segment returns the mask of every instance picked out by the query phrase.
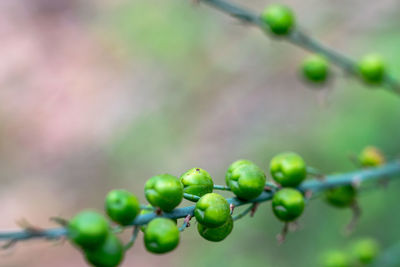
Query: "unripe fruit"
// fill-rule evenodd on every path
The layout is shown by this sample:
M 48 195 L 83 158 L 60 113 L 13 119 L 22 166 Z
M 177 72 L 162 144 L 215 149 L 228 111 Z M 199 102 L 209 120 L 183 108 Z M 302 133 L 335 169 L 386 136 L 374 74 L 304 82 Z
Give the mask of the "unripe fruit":
M 175 222 L 170 219 L 164 218 L 155 218 L 147 225 L 144 236 L 144 243 L 147 250 L 153 253 L 160 254 L 165 253 L 171 251 L 177 247 L 179 243 L 179 230 Z
M 386 70 L 385 69 L 385 64 L 380 56 L 375 54 L 371 54 L 363 57 L 360 61 L 358 65 L 359 71 L 361 76 L 364 80 L 366 82 L 372 84 L 378 84 L 382 82 L 383 81 Z
M 261 15 L 261 19 L 268 25 L 271 32 L 277 35 L 283 35 L 287 34 L 294 28 L 295 24 L 295 19 L 294 15 L 292 11 L 289 7 L 283 5 L 277 4 L 272 4 L 265 9 Z
M 83 248 L 90 248 L 95 247 L 104 242 L 107 237 L 109 233 L 109 224 L 103 216 L 96 212 L 92 211 L 83 211 L 70 220 L 67 227 L 68 232 L 68 236 L 71 241 L 77 245 Z
M 356 257 L 360 263 L 364 264 L 369 264 L 373 262 L 377 257 L 379 253 L 379 245 L 375 240 L 370 238 L 366 238 L 358 241 L 353 245 L 353 252 Z
M 351 261 L 348 255 L 345 253 L 341 251 L 339 251 L 334 250 L 326 253 L 325 254 L 322 259 L 322 266 L 325 267 L 350 267 L 351 265 Z
M 272 159 L 270 163 L 270 172 L 273 178 L 276 182 L 280 184 L 284 187 L 297 187 L 306 177 L 307 173 L 307 169 L 306 164 L 302 158 L 298 154 L 291 152 L 288 152 L 279 154 Z
M 265 186 L 266 178 L 265 174 L 258 166 L 251 162 L 246 160 L 239 160 L 231 164 L 227 171 L 226 176 L 226 183 L 232 191 L 238 198 L 246 200 L 250 200 L 255 198 L 259 196 L 263 191 Z
M 209 228 L 199 223 L 198 224 L 198 231 L 201 236 L 207 240 L 215 242 L 218 242 L 223 240 L 232 232 L 233 226 L 233 220 L 231 216 L 230 216 L 226 222 L 221 226 L 214 228 Z
M 97 247 L 93 249 L 89 249 L 85 251 L 86 260 L 91 264 L 96 267 L 115 267 L 119 265 L 123 259 L 125 251 L 123 245 L 119 239 L 115 235 L 110 233 L 104 242 Z
M 351 185 L 344 185 L 346 186 L 341 186 L 334 188 L 329 189 L 325 191 L 325 198 L 327 202 L 334 206 L 341 208 L 348 207 L 352 205 L 355 201 L 355 200 L 357 193 L 356 189 Z
M 277 218 L 285 222 L 293 221 L 299 217 L 302 213 L 304 209 L 305 203 L 303 195 L 299 191 L 295 189 L 289 188 L 283 188 L 274 194 L 272 201 L 272 205 L 273 211 Z
M 313 82 L 314 83 L 320 83 L 325 82 L 329 74 L 329 65 L 327 61 L 324 57 L 317 55 L 311 55 L 304 60 L 302 66 L 302 73 L 305 78 L 309 81 Z
M 169 212 L 179 205 L 182 200 L 183 196 L 183 186 L 179 180 L 175 177 L 171 175 L 167 174 L 162 174 L 151 178 L 146 182 L 145 187 L 145 195 L 150 204 L 156 207 L 160 207 L 164 212 Z
M 214 184 L 210 175 L 205 170 L 198 168 L 192 168 L 181 176 L 180 180 L 183 185 L 184 189 L 184 193 L 195 195 L 200 197 L 208 193 L 212 193 Z
M 379 166 L 385 163 L 385 159 L 383 154 L 379 149 L 375 147 L 371 146 L 367 147 L 361 152 L 359 156 L 359 160 L 360 164 L 364 167 L 374 167 Z
M 131 193 L 125 190 L 113 190 L 107 194 L 105 205 L 105 209 L 109 217 L 115 222 L 122 225 L 127 225 L 133 222 L 136 217 L 140 211 L 140 204 L 137 198 Z
M 230 209 L 229 204 L 225 198 L 218 194 L 214 193 L 208 193 L 200 198 L 195 207 L 194 214 L 198 222 L 209 228 L 213 228 L 221 226 L 229 219 L 230 215 Z

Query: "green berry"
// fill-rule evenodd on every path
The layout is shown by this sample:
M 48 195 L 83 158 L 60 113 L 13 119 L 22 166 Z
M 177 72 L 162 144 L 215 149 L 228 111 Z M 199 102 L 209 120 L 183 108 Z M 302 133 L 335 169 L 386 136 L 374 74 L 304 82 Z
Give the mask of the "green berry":
M 259 196 L 263 191 L 265 186 L 266 178 L 265 174 L 258 166 L 251 162 L 246 160 L 239 160 L 231 164 L 227 171 L 226 176 L 226 183 L 232 191 L 238 198 L 246 200 L 250 200 L 255 198 Z
M 351 185 L 344 185 L 346 186 L 341 186 L 329 189 L 325 191 L 325 198 L 327 202 L 334 206 L 341 208 L 348 207 L 354 203 L 357 193 L 356 189 Z
M 212 179 L 208 172 L 200 168 L 192 168 L 181 176 L 180 180 L 183 185 L 184 189 L 184 193 L 195 195 L 200 197 L 204 195 L 213 191 L 213 188 L 214 184 Z
M 385 64 L 380 56 L 375 54 L 369 54 L 371 55 L 367 55 L 361 59 L 358 65 L 359 71 L 361 76 L 364 80 L 366 82 L 372 84 L 378 84 L 382 82 L 384 78 L 385 72 Z
M 183 196 L 183 186 L 177 177 L 167 174 L 162 174 L 151 178 L 146 182 L 145 187 L 145 194 L 146 198 L 153 206 L 161 208 L 164 212 L 169 212 L 179 205 L 182 200 Z
M 115 267 L 120 264 L 124 257 L 124 249 L 123 245 L 119 239 L 115 235 L 110 233 L 104 242 L 96 248 L 92 249 L 85 250 L 85 255 L 88 262 L 94 266 L 99 267 Z
M 306 164 L 302 158 L 298 154 L 291 152 L 285 152 L 287 153 L 282 153 L 276 156 L 271 160 L 270 165 L 270 172 L 273 178 L 276 182 L 280 184 L 284 187 L 297 187 L 306 177 L 307 173 L 307 169 Z
M 105 218 L 97 212 L 91 211 L 83 211 L 70 220 L 67 227 L 68 231 L 68 236 L 71 241 L 77 245 L 85 248 L 89 248 L 97 246 L 105 241 L 109 233 L 109 224 Z
M 207 240 L 215 242 L 218 242 L 223 240 L 232 232 L 233 226 L 233 220 L 231 216 L 230 216 L 226 222 L 221 226 L 214 228 L 210 228 L 203 225 L 199 223 L 197 228 L 200 235 Z
M 105 204 L 105 208 L 108 215 L 113 221 L 122 225 L 127 225 L 133 222 L 136 217 L 140 211 L 140 205 L 138 199 L 131 193 L 125 190 L 114 190 L 109 192 L 106 198 Z
M 230 215 L 230 208 L 229 204 L 225 198 L 218 194 L 214 193 L 208 193 L 200 198 L 195 207 L 194 214 L 198 222 L 209 228 L 213 228 L 221 226 L 229 219 Z
M 309 81 L 316 83 L 320 83 L 325 82 L 329 74 L 329 65 L 327 61 L 324 57 L 317 55 L 311 55 L 305 59 L 302 65 L 302 72 L 305 78 Z
M 155 218 L 147 225 L 144 236 L 144 243 L 147 250 L 154 253 L 160 254 L 165 253 L 171 251 L 177 247 L 179 243 L 179 230 L 175 222 L 170 219 L 164 218 Z
M 273 4 L 268 6 L 261 15 L 261 19 L 268 25 L 271 32 L 277 35 L 283 35 L 287 34 L 294 28 L 295 24 L 295 18 L 293 13 L 291 9 L 285 5 L 277 4 Z
M 367 147 L 361 152 L 359 156 L 359 160 L 360 164 L 364 167 L 374 167 L 379 166 L 385 163 L 385 158 L 383 154 L 379 149 L 375 147 L 371 146 Z
M 305 203 L 303 195 L 299 191 L 295 189 L 289 188 L 283 188 L 274 194 L 272 201 L 272 205 L 273 211 L 277 218 L 285 222 L 293 221 L 299 217 L 302 213 L 304 209 Z
M 365 238 L 356 242 L 353 246 L 353 252 L 356 257 L 360 263 L 364 264 L 369 264 L 373 262 L 377 257 L 379 253 L 379 244 L 373 239 L 369 238 Z
M 341 251 L 332 250 L 324 254 L 322 258 L 322 266 L 325 267 L 350 267 L 351 265 L 351 261 L 349 256 L 345 253 Z

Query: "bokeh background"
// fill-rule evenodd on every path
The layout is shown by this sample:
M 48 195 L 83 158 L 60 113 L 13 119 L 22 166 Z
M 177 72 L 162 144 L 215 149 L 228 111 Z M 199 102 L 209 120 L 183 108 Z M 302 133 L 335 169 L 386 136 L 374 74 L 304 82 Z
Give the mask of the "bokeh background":
M 348 171 L 355 168 L 349 160 L 349 155 L 357 153 L 366 145 L 375 145 L 384 151 L 389 159 L 400 155 L 400 98 L 384 90 L 368 87 L 335 70 L 335 80 L 322 89 L 312 88 L 299 79 L 298 65 L 307 53 L 286 43 L 266 38 L 259 30 L 247 26 L 204 5 L 196 6 L 189 0 L 118 0 L 114 1 L 48 0 L 0 0 L 0 230 L 17 229 L 16 220 L 25 219 L 35 225 L 46 227 L 55 226 L 48 220 L 52 215 L 69 218 L 82 209 L 91 208 L 102 210 L 104 197 L 110 189 L 124 188 L 136 193 L 144 204 L 143 185 L 149 177 L 162 173 L 170 173 L 178 176 L 193 167 L 202 167 L 210 172 L 216 183 L 223 184 L 225 171 L 231 162 L 240 158 L 250 159 L 267 170 L 270 158 L 278 152 L 292 150 L 302 154 L 309 164 L 326 172 Z M 269 203 L 261 206 L 254 218 L 244 218 L 236 223 L 234 231 L 223 243 L 209 243 L 198 236 L 195 226 L 182 233 L 180 248 L 165 256 L 156 256 L 145 252 L 140 236 L 134 248 L 128 252 L 123 266 L 317 266 L 318 256 L 327 249 L 344 247 L 353 237 L 370 236 L 377 238 L 385 248 L 393 244 L 400 238 L 399 190 L 400 182 L 394 182 L 386 189 L 381 188 L 364 194 L 359 198 L 365 214 L 351 237 L 345 237 L 343 229 L 351 217 L 351 211 L 335 209 L 318 200 L 312 201 L 300 221 L 300 230 L 289 235 L 286 244 L 278 246 L 275 238 L 282 226 L 272 214 Z M 365 1 L 283 0 L 294 9 L 301 27 L 326 43 L 357 58 L 368 52 L 379 52 L 387 61 L 394 76 L 400 77 L 400 2 L 396 0 Z M 87 266 L 79 252 L 68 244 L 33 241 L 19 244 L 10 250 L 0 252 L 0 267 Z M 237 1 L 260 12 L 271 0 Z

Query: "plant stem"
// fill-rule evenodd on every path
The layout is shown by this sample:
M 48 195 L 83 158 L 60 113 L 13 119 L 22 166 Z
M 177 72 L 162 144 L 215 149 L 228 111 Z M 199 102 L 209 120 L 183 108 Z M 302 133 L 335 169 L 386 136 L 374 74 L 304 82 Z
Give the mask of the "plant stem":
M 375 180 L 400 178 L 400 161 L 397 160 L 378 167 L 370 168 L 341 174 L 327 175 L 325 180 L 308 180 L 297 188 L 303 192 L 305 192 L 309 190 L 315 193 L 321 192 L 327 189 L 345 185 L 352 184 L 356 181 L 360 182 L 364 182 L 368 180 Z M 44 230 L 40 230 L 33 231 L 25 230 L 5 232 L 0 232 L 0 241 L 10 241 L 14 242 L 37 238 L 50 239 L 58 239 L 67 235 L 67 229 L 62 227 Z M 159 216 L 174 219 L 189 217 L 188 215 L 193 216 L 195 206 L 190 206 L 176 209 L 169 213 L 163 213 L 160 215 L 153 213 L 144 214 L 140 215 L 132 222 L 131 226 L 141 225 L 145 225 L 153 219 Z M 239 200 L 238 198 L 227 198 L 228 204 L 232 204 L 236 207 L 254 203 L 260 203 L 268 201 L 272 199 L 274 193 L 272 192 L 265 191 L 256 198 L 252 200 L 246 201 Z
M 345 72 L 354 76 L 360 78 L 358 71 L 358 66 L 356 62 L 345 55 L 331 48 L 326 46 L 317 40 L 309 36 L 298 28 L 295 28 L 287 35 L 278 38 L 284 40 L 311 52 L 323 55 L 327 59 Z M 261 29 L 264 33 L 269 34 L 267 30 L 268 28 L 266 24 L 261 19 L 259 15 L 247 9 L 224 0 L 199 0 L 208 5 L 234 17 L 244 22 L 256 26 Z M 400 95 L 400 83 L 390 75 L 385 75 L 383 82 L 383 84 L 387 89 Z

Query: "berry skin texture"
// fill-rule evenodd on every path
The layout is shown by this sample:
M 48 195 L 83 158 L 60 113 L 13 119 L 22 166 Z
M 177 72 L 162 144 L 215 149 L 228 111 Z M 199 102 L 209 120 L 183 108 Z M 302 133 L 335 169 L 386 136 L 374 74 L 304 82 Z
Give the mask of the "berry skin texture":
M 385 64 L 380 56 L 375 54 L 371 54 L 363 57 L 360 61 L 358 65 L 359 72 L 364 81 L 371 84 L 378 84 L 382 82 L 383 81 L 386 70 Z
M 258 166 L 251 162 L 246 160 L 239 160 L 231 164 L 227 171 L 226 176 L 226 183 L 232 191 L 238 198 L 246 200 L 250 200 L 255 198 L 259 196 L 263 191 L 265 186 L 266 178 L 265 174 Z
M 304 209 L 305 205 L 304 197 L 298 190 L 290 188 L 283 188 L 274 194 L 272 201 L 272 206 L 274 214 L 282 221 L 287 222 L 293 221 L 299 217 L 302 213 Z
M 289 7 L 282 5 L 278 4 L 274 4 L 267 7 L 261 15 L 261 19 L 268 25 L 271 32 L 277 35 L 285 35 L 289 33 L 293 29 L 295 25 L 295 19 L 294 15 L 292 11 Z
M 221 226 L 214 228 L 209 228 L 199 223 L 197 228 L 200 235 L 205 239 L 209 241 L 215 242 L 219 242 L 223 240 L 232 232 L 233 226 L 233 220 L 231 216 L 230 216 L 226 222 Z
M 169 212 L 179 205 L 183 198 L 183 186 L 179 180 L 179 179 L 174 176 L 167 174 L 162 174 L 151 178 L 146 182 L 145 187 L 145 195 L 150 204 L 154 206 L 154 207 L 158 207 L 165 212 Z
M 107 194 L 105 205 L 105 209 L 109 217 L 115 222 L 121 225 L 127 225 L 133 222 L 133 221 L 140 212 L 140 204 L 137 198 L 131 193 L 125 190 L 113 190 Z
M 311 82 L 320 84 L 326 81 L 328 76 L 329 76 L 329 66 L 328 62 L 324 57 L 317 55 L 311 55 L 304 60 L 301 68 L 303 76 L 305 77 L 305 79 Z
M 279 154 L 272 159 L 270 163 L 270 172 L 273 178 L 276 182 L 280 184 L 284 187 L 297 187 L 306 177 L 307 173 L 307 169 L 306 164 L 302 158 L 298 154 L 291 152 L 288 152 Z
M 357 191 L 356 190 L 352 185 L 344 185 L 346 186 L 342 186 L 330 189 L 325 192 L 325 198 L 328 203 L 334 206 L 339 208 L 343 208 L 351 206 L 355 201 L 357 195 Z
M 375 147 L 371 146 L 367 147 L 361 152 L 359 156 L 359 160 L 360 164 L 364 167 L 374 167 L 379 166 L 385 163 L 385 158 L 383 154 L 379 149 Z
M 115 235 L 110 233 L 107 238 L 102 244 L 95 248 L 91 249 L 85 250 L 85 256 L 87 261 L 91 264 L 96 267 L 115 267 L 119 265 L 122 261 L 124 257 L 124 249 L 123 245 L 119 239 Z
M 379 244 L 373 239 L 369 238 L 365 238 L 365 239 L 360 240 L 355 243 L 352 250 L 354 255 L 358 260 L 360 263 L 365 264 L 369 264 L 373 262 L 377 257 L 379 253 L 380 247 L 379 249 Z
M 349 256 L 345 253 L 341 251 L 332 250 L 324 254 L 322 258 L 322 266 L 325 267 L 350 267 L 351 265 L 351 261 Z
M 181 183 L 183 184 L 184 192 L 190 194 L 195 195 L 200 197 L 204 195 L 213 191 L 213 188 L 214 184 L 212 179 L 208 172 L 200 168 L 192 168 L 182 175 L 180 178 Z
M 216 193 L 210 193 L 201 197 L 197 203 L 195 207 L 194 214 L 198 223 L 202 224 L 207 227 L 212 228 L 220 227 L 229 219 L 230 215 L 230 209 L 229 204 L 225 198 L 220 195 Z
M 175 222 L 170 219 L 164 218 L 156 218 L 151 221 L 147 226 L 144 235 L 144 242 L 145 246 L 148 251 L 153 253 L 160 254 L 165 253 L 171 251 L 177 247 L 179 243 L 179 230 Z
M 68 231 L 68 236 L 71 241 L 75 244 L 83 248 L 91 248 L 95 247 L 104 242 L 107 237 L 109 233 L 109 224 L 105 218 L 100 214 L 96 212 L 88 210 L 89 211 L 84 211 L 78 214 L 73 218 L 69 222 L 67 227 Z

